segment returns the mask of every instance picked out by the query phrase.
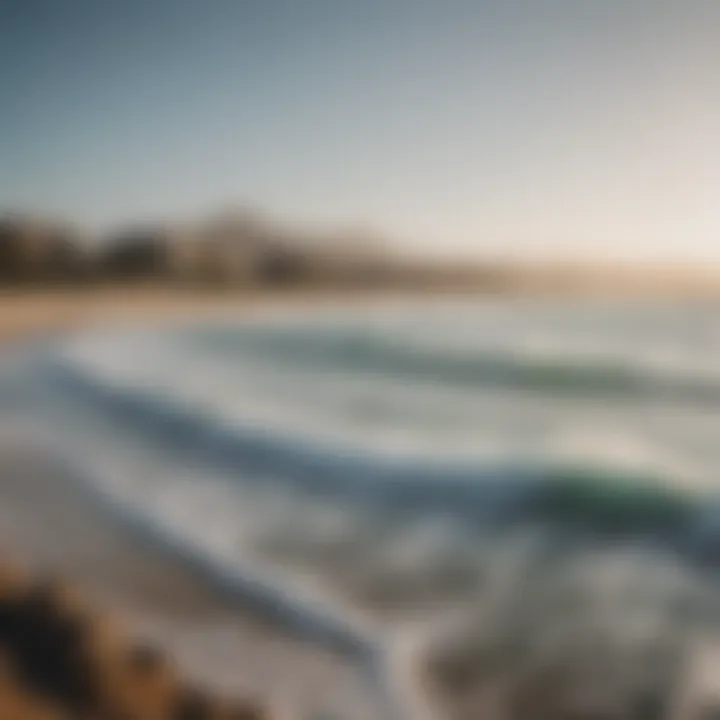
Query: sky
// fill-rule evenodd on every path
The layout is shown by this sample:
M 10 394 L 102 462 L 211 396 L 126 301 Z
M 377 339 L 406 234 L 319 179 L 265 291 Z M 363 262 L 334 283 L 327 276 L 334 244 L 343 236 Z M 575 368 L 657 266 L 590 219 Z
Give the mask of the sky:
M 124 222 L 174 218 L 186 220 L 247 203 L 286 221 L 319 226 L 371 226 L 409 250 L 434 255 L 591 259 L 720 261 L 720 2 L 713 0 L 103 0 L 0 0 L 0 210 L 39 211 L 74 220 L 93 232 Z

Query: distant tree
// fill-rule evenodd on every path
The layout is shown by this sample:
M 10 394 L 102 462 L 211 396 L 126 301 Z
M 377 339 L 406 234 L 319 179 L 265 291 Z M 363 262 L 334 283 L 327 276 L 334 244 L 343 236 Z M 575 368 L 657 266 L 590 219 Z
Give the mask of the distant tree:
M 81 247 L 77 234 L 68 226 L 26 218 L 13 217 L 0 220 L 0 281 L 15 283 L 47 283 L 74 282 L 83 276 L 87 263 L 87 258 Z
M 265 249 L 257 263 L 257 274 L 259 282 L 264 285 L 277 286 L 295 285 L 307 279 L 308 275 L 308 258 L 303 254 L 302 249 L 276 244 Z
M 99 275 L 103 278 L 115 280 L 139 280 L 157 278 L 167 274 L 170 264 L 167 234 L 159 229 L 143 228 L 124 232 L 107 239 L 105 246 L 99 253 L 96 265 Z
M 18 221 L 12 218 L 4 218 L 0 220 L 0 280 L 5 282 L 12 281 L 19 281 L 22 277 L 22 253 L 21 244 L 22 230 Z

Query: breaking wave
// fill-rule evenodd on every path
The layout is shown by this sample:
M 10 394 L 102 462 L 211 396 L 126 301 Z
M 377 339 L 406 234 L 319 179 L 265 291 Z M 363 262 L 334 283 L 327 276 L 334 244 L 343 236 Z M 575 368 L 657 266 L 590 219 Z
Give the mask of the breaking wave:
M 499 632 L 520 632 L 520 617 L 535 617 L 520 599 L 582 593 L 595 582 L 579 571 L 584 566 L 624 568 L 633 556 L 650 573 L 656 607 L 685 603 L 685 621 L 672 620 L 672 637 L 720 612 L 713 570 L 720 556 L 720 506 L 715 498 L 720 457 L 716 412 L 720 389 L 706 348 L 707 367 L 697 365 L 696 340 L 707 345 L 711 330 L 695 329 L 689 346 L 687 325 L 669 328 L 668 337 L 637 333 L 634 342 L 608 322 L 602 338 L 563 327 L 548 331 L 541 346 L 525 313 L 511 312 L 509 322 L 463 316 L 400 316 L 389 323 L 350 320 L 191 327 L 158 333 L 142 332 L 79 336 L 35 363 L 36 423 L 68 462 L 81 465 L 90 486 L 140 527 L 233 582 L 258 601 L 373 660 L 372 668 L 404 658 L 394 677 L 407 679 L 407 666 L 436 668 L 458 623 L 468 638 L 491 617 Z

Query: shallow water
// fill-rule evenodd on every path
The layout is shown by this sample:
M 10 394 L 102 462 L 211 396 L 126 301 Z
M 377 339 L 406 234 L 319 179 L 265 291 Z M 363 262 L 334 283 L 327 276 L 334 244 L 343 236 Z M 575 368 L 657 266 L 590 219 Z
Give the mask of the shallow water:
M 474 303 L 454 301 L 349 311 L 335 310 L 259 322 L 221 322 L 164 331 L 129 331 L 77 336 L 32 355 L 21 367 L 8 367 L 0 380 L 3 409 L 78 468 L 105 497 L 228 574 L 250 574 L 284 593 L 284 602 L 315 608 L 320 616 L 332 615 L 335 629 L 381 645 L 405 683 L 407 664 L 428 656 L 429 685 L 448 711 L 464 693 L 445 679 L 439 658 L 470 664 L 504 644 L 538 661 L 581 653 L 601 636 L 612 654 L 675 651 L 695 633 L 714 632 L 720 615 L 714 568 L 720 553 L 720 476 L 720 328 L 715 307 L 677 304 L 587 302 L 580 304 L 511 301 Z

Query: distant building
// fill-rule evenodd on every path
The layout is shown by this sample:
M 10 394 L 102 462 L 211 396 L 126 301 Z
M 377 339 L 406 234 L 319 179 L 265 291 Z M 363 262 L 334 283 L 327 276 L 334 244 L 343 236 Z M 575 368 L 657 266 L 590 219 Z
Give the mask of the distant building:
M 303 253 L 279 231 L 257 214 L 243 212 L 220 216 L 198 227 L 176 231 L 170 241 L 171 268 L 175 277 L 182 280 L 241 285 L 274 284 L 295 280 L 299 276 L 303 260 Z
M 299 248 L 303 258 L 305 275 L 314 283 L 344 286 L 365 286 L 377 284 L 389 275 L 390 265 L 384 249 L 385 243 L 379 236 L 369 231 L 342 230 L 297 240 L 293 246 Z
M 204 230 L 204 240 L 209 256 L 212 260 L 217 278 L 222 281 L 252 283 L 260 279 L 264 268 L 270 257 L 277 252 L 278 244 L 277 234 L 266 220 L 255 213 L 245 211 L 225 215 L 209 223 Z

